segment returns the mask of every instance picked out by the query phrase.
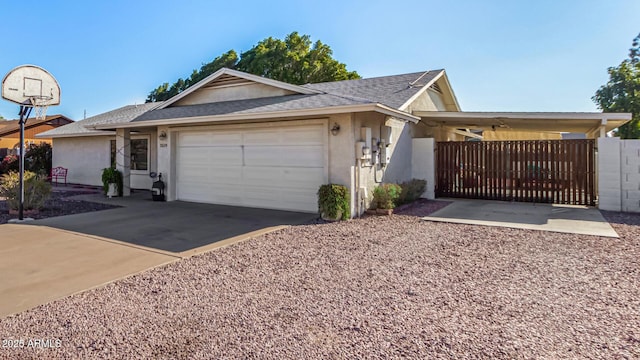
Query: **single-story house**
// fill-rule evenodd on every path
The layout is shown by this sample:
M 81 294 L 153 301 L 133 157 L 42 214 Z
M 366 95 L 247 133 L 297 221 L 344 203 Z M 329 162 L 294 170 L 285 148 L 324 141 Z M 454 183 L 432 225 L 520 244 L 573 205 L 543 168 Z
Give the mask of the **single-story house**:
M 308 84 L 299 86 L 225 68 L 218 71 L 167 101 L 127 106 L 49 131 L 39 136 L 54 138 L 53 165 L 69 168 L 68 182 L 100 186 L 101 169 L 113 164 L 124 173 L 124 196 L 132 189 L 150 189 L 152 181 L 150 172 L 162 173 L 168 201 L 177 200 L 309 212 L 317 211 L 317 191 L 320 185 L 328 183 L 342 184 L 350 188 L 352 214 L 356 215 L 364 211 L 371 198 L 371 190 L 380 182 L 404 182 L 416 174 L 412 167 L 413 139 L 431 138 L 437 141 L 479 140 L 491 133 L 511 132 L 517 137 L 545 138 L 551 133 L 583 133 L 588 138 L 598 137 L 630 120 L 630 114 L 578 113 L 498 113 L 462 112 L 444 69 L 364 79 Z
M 36 138 L 36 135 L 74 122 L 72 120 L 62 115 L 51 115 L 47 116 L 43 119 L 28 118 L 26 122 L 24 130 L 25 136 L 25 144 L 35 144 L 44 142 L 50 144 L 52 143 L 52 139 L 48 137 L 40 137 Z M 3 121 L 0 121 L 0 149 L 4 149 L 13 150 L 19 148 L 20 131 L 19 120 L 7 120 Z

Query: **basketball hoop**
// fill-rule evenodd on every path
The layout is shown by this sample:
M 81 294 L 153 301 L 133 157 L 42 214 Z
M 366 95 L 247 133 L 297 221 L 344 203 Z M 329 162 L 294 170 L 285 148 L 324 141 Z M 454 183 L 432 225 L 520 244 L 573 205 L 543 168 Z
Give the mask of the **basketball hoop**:
M 20 109 L 19 113 L 20 117 L 19 124 L 20 128 L 19 181 L 19 189 L 20 197 L 18 213 L 18 221 L 23 221 L 24 203 L 25 196 L 24 185 L 24 157 L 25 150 L 24 146 L 25 124 L 32 110 L 35 109 L 35 117 L 40 120 L 45 119 L 47 110 L 49 106 L 54 106 L 60 104 L 60 88 L 55 78 L 48 72 L 42 68 L 34 65 L 23 65 L 13 69 L 2 79 L 1 90 L 1 94 L 2 98 L 20 105 Z
M 46 117 L 46 113 L 49 106 L 53 97 L 51 96 L 32 96 L 29 100 L 34 111 L 35 119 L 40 120 L 44 120 Z

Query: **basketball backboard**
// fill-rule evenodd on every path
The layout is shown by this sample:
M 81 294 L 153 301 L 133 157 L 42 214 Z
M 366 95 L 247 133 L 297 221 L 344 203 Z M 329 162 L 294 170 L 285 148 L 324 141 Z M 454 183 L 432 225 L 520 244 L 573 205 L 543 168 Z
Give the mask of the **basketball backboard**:
M 32 106 L 45 106 L 58 105 L 60 102 L 60 88 L 55 78 L 47 71 L 40 67 L 33 65 L 22 65 L 11 70 L 2 80 L 2 98 L 21 105 Z

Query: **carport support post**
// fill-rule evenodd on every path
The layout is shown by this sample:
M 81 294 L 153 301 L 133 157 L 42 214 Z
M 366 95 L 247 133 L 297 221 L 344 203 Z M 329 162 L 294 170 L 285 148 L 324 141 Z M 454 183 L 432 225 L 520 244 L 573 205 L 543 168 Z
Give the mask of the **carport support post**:
M 123 188 L 122 190 L 123 196 L 130 196 L 130 167 L 131 159 L 130 136 L 130 129 L 116 129 L 116 169 L 122 173 L 123 181 Z

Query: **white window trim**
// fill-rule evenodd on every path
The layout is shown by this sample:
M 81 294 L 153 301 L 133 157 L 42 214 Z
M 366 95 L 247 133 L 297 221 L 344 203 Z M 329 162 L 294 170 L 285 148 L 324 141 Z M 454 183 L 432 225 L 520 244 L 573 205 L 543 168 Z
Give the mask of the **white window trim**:
M 147 170 L 136 170 L 130 169 L 130 173 L 133 174 L 143 175 L 147 174 L 147 176 L 150 172 L 149 167 L 150 169 L 151 163 L 150 164 L 151 156 L 151 144 L 150 135 L 136 135 L 130 137 L 130 140 L 134 140 L 145 139 L 147 140 Z M 116 140 L 115 138 L 110 138 L 110 142 L 109 143 Z M 109 151 L 112 151 L 110 150 L 111 148 L 109 144 L 109 146 Z

